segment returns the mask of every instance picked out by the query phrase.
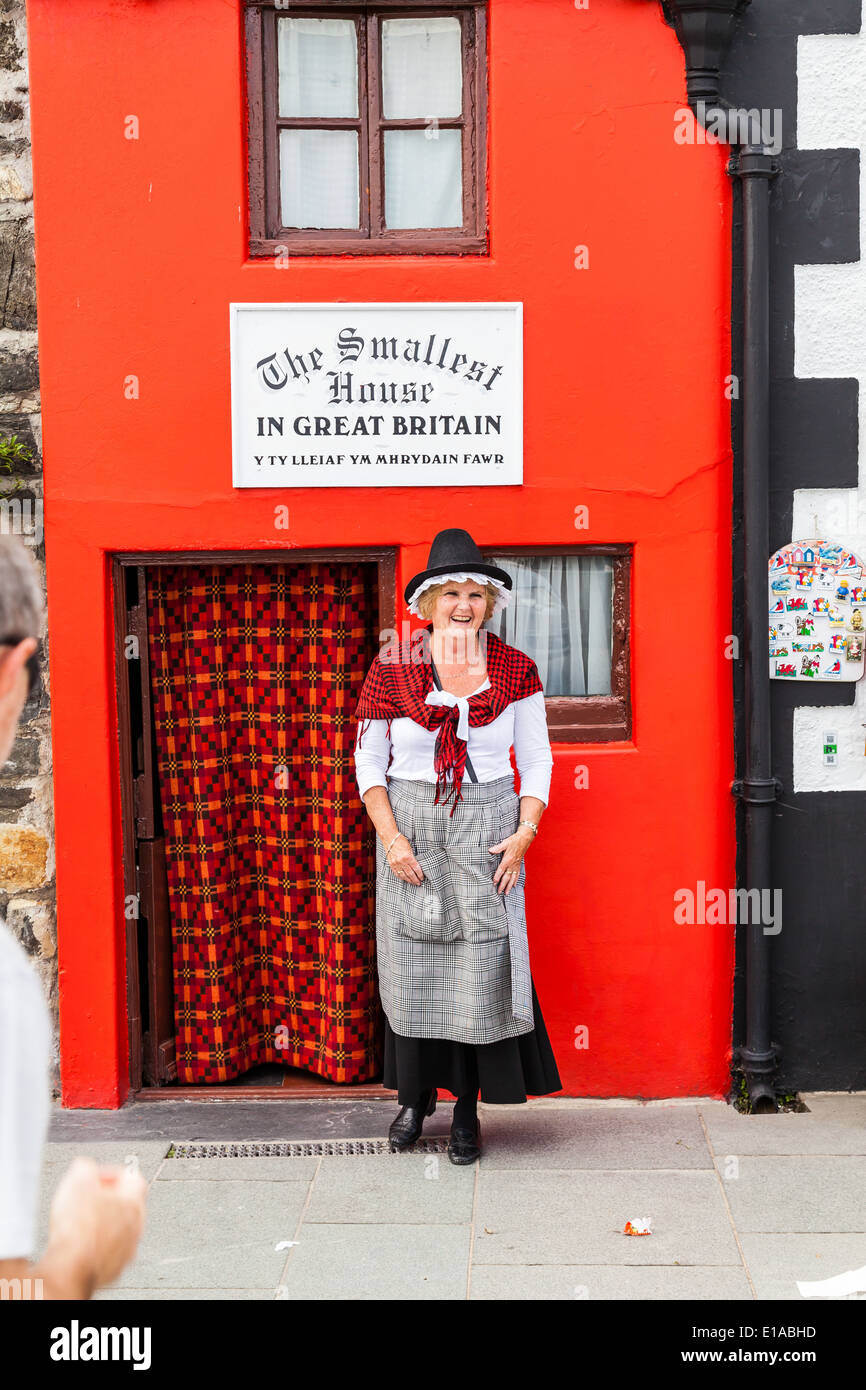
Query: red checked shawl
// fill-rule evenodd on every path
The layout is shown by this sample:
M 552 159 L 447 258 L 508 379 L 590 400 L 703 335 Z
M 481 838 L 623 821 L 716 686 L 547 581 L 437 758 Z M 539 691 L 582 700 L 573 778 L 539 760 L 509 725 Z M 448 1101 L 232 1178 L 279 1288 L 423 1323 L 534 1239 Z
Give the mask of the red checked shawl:
M 391 720 L 396 717 L 408 717 L 429 730 L 439 727 L 434 753 L 434 766 L 437 776 L 434 803 L 438 803 L 447 786 L 449 774 L 453 777 L 452 791 L 442 800 L 454 799 L 451 816 L 462 797 L 461 787 L 466 765 L 467 743 L 455 735 L 460 713 L 457 706 L 427 705 L 424 698 L 434 686 L 430 661 L 417 659 L 413 660 L 402 646 L 400 659 L 383 661 L 377 656 L 366 676 L 354 715 L 360 723 L 357 742 L 360 747 L 363 734 L 372 719 L 387 719 L 389 738 Z M 474 727 L 489 724 L 511 703 L 543 690 L 535 661 L 524 653 L 504 642 L 493 632 L 485 630 L 488 689 L 468 697 L 469 724 Z M 429 655 L 429 638 L 425 638 L 425 653 Z M 432 623 L 427 623 L 426 632 L 432 632 Z

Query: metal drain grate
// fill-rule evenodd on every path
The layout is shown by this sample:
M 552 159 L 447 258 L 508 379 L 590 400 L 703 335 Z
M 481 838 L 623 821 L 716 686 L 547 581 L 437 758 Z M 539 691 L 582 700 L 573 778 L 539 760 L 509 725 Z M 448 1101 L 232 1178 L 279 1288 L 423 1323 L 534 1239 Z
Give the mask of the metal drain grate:
M 354 1156 L 388 1154 L 393 1152 L 387 1139 L 349 1139 L 318 1141 L 269 1141 L 240 1143 L 173 1143 L 165 1157 L 172 1159 L 251 1158 L 283 1157 L 290 1158 L 314 1156 Z M 432 1138 L 421 1138 L 405 1152 L 426 1153 L 447 1153 L 448 1136 Z

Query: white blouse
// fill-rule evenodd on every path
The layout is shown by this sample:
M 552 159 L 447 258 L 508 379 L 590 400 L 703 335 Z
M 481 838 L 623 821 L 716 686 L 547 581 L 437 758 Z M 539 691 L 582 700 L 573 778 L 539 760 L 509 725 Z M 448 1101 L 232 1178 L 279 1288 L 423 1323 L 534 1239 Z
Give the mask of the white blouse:
M 424 703 L 457 706 L 460 712 L 457 730 L 458 736 L 467 737 L 467 750 L 478 781 L 482 783 L 513 774 L 509 751 L 513 745 L 520 781 L 520 794 L 537 798 L 547 805 L 553 765 L 543 691 L 508 704 L 501 714 L 488 724 L 475 727 L 468 724 L 468 701 L 491 686 L 487 678 L 477 691 L 466 697 L 457 697 L 449 692 L 432 689 Z M 361 747 L 355 746 L 354 755 L 359 792 L 362 798 L 370 787 L 380 785 L 387 787 L 387 776 L 435 783 L 434 750 L 439 727 L 429 730 L 410 718 L 400 717 L 392 719 L 390 740 L 386 719 L 374 719 L 365 727 Z M 471 780 L 466 772 L 463 783 L 470 784 Z M 388 767 L 388 760 L 393 746 L 393 757 Z

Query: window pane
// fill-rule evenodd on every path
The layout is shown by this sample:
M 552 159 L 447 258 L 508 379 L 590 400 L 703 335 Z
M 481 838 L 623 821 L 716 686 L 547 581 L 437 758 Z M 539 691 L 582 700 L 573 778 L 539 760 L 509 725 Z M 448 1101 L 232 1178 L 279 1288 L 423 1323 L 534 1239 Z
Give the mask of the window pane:
M 382 24 L 383 116 L 388 119 L 460 116 L 462 109 L 461 20 L 451 17 L 429 18 L 413 18 L 384 20 Z
M 282 225 L 288 227 L 331 228 L 359 228 L 358 135 L 356 131 L 345 131 L 292 129 L 280 131 L 280 184 Z
M 358 63 L 356 26 L 348 20 L 304 18 L 279 18 L 278 30 L 279 116 L 358 117 Z
M 463 227 L 461 131 L 428 128 L 423 130 L 385 131 L 385 223 L 388 228 L 420 228 Z
M 610 557 L 565 555 L 537 557 L 515 556 L 490 557 L 490 562 L 511 574 L 514 584 L 510 604 L 490 619 L 488 629 L 535 659 L 546 696 L 610 695 L 611 691 L 613 563 Z

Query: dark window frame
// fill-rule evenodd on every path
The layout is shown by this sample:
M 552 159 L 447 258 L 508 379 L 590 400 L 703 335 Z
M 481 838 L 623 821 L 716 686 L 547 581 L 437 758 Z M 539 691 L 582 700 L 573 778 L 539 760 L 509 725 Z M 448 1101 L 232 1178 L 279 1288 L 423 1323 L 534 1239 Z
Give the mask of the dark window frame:
M 319 0 L 315 3 L 281 5 L 244 0 L 247 122 L 249 248 L 250 257 L 276 257 L 282 255 L 487 254 L 487 41 L 486 0 L 457 0 L 437 5 L 419 0 Z M 459 17 L 462 26 L 463 116 L 439 120 L 438 129 L 463 128 L 463 228 L 387 230 L 384 226 L 384 130 L 425 128 L 423 119 L 382 120 L 378 40 L 382 17 Z M 355 118 L 277 117 L 277 19 L 287 17 L 328 17 L 355 18 L 358 34 L 359 74 L 359 116 Z M 278 130 L 293 127 L 359 130 L 360 227 L 356 229 L 292 229 L 280 225 Z M 375 125 L 379 137 L 371 142 L 370 133 Z M 369 173 L 369 200 L 365 198 Z
M 495 557 L 521 556 L 532 557 L 567 555 L 590 556 L 606 555 L 613 560 L 613 594 L 611 672 L 611 695 L 601 695 L 544 697 L 551 743 L 598 743 L 631 740 L 632 730 L 631 663 L 630 658 L 632 546 L 606 545 L 482 546 L 482 554 L 491 563 Z

